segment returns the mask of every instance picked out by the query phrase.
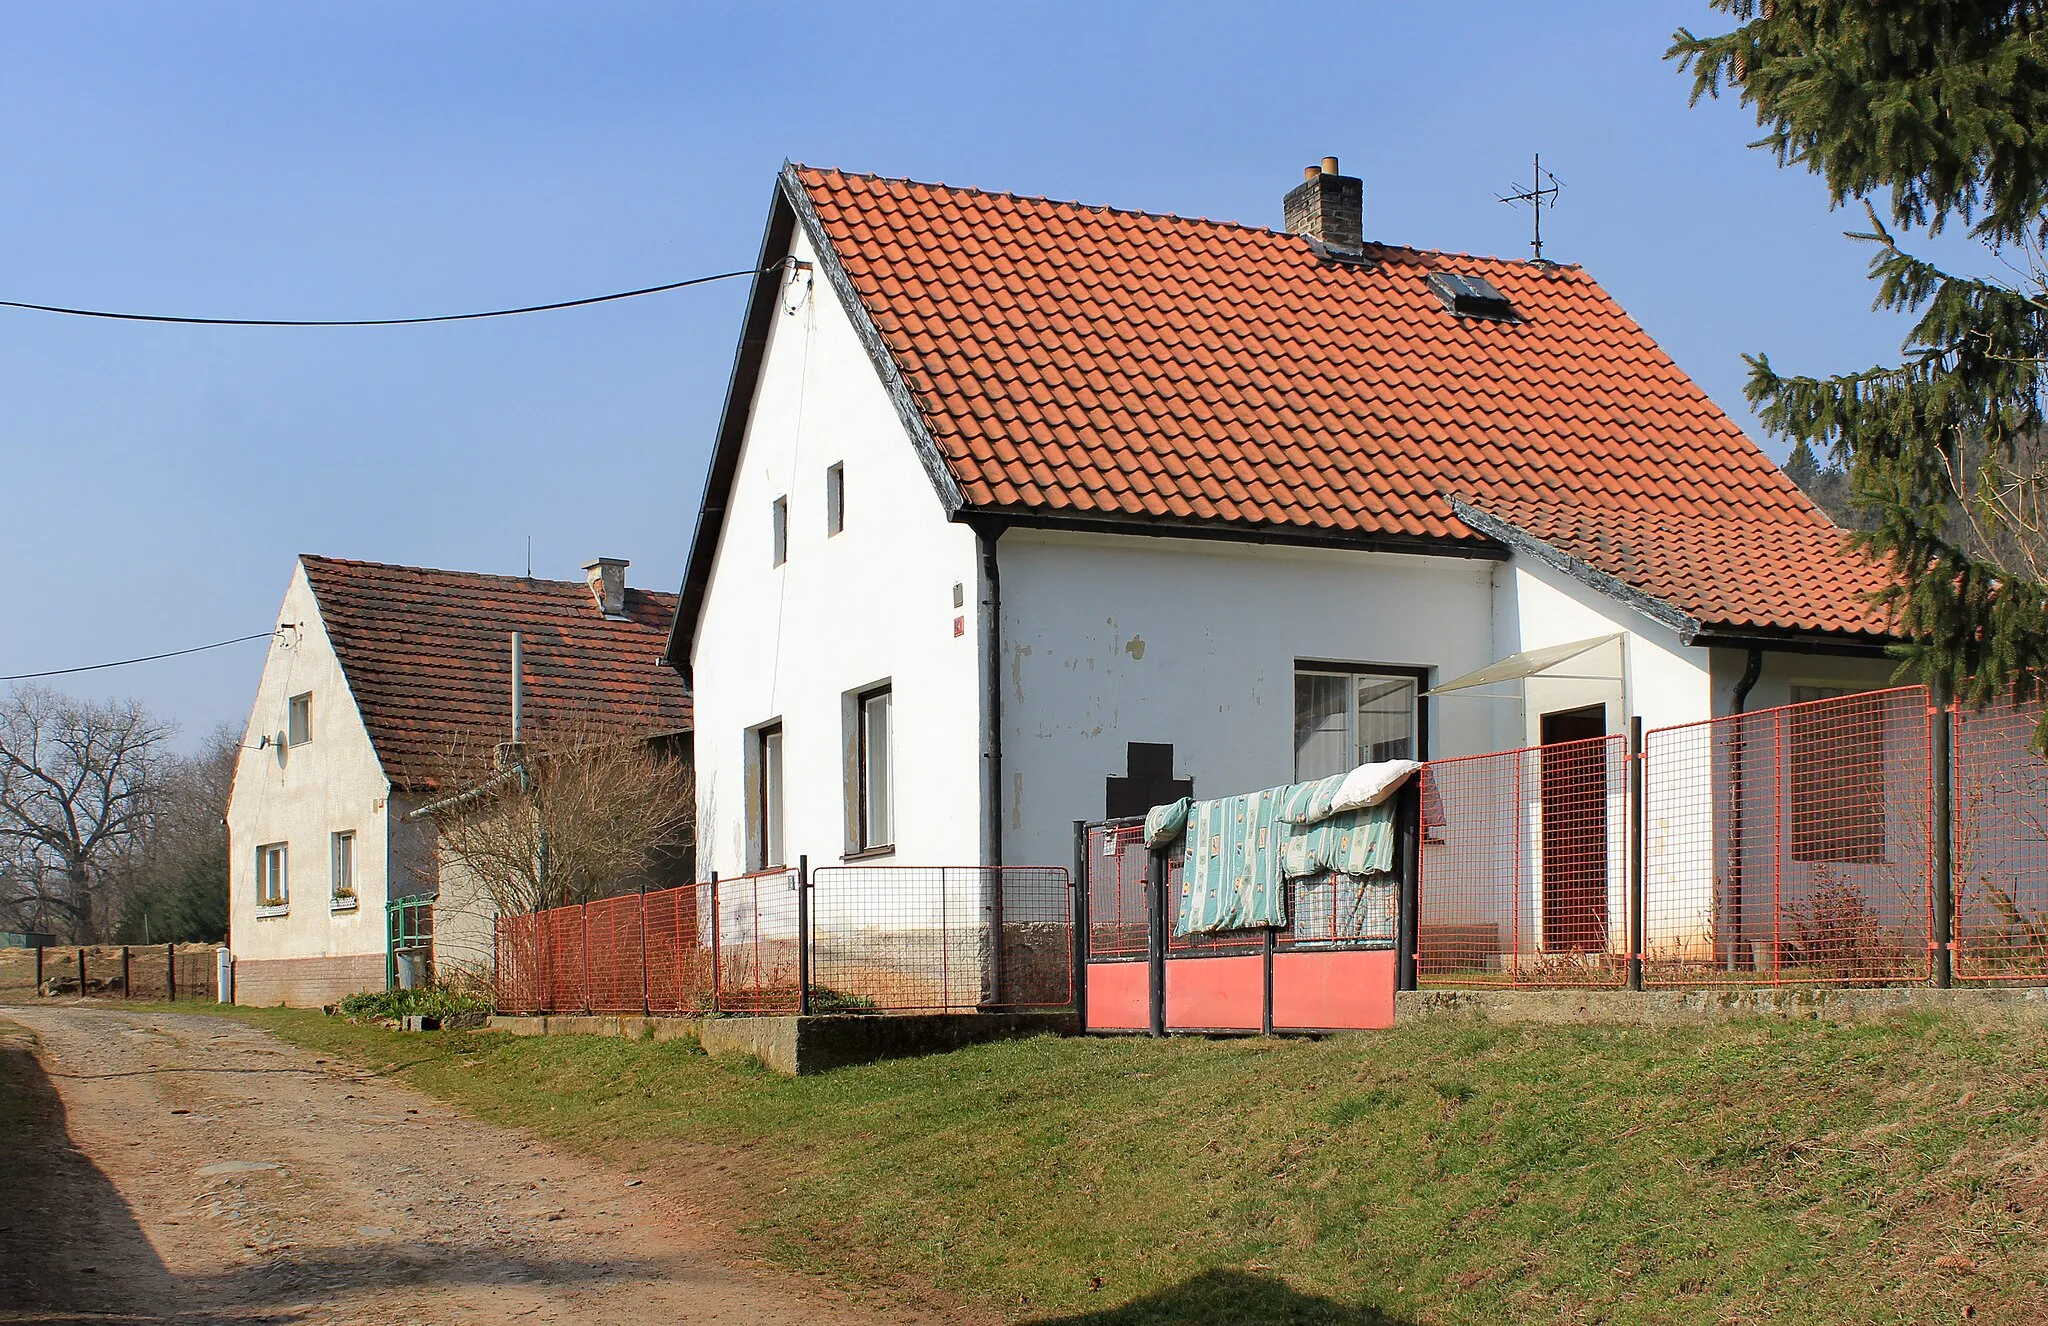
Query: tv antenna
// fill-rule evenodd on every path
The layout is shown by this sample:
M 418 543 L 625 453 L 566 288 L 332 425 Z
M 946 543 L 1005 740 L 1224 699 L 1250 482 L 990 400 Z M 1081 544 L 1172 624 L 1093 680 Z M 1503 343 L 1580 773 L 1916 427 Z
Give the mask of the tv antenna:
M 1533 229 L 1532 245 L 1534 260 L 1542 262 L 1541 213 L 1546 206 L 1554 208 L 1562 185 L 1555 175 L 1542 169 L 1539 154 L 1534 154 L 1532 168 L 1532 184 L 1525 189 L 1516 184 L 1512 193 L 1496 197 L 1506 205 L 1527 205 L 1532 209 Z

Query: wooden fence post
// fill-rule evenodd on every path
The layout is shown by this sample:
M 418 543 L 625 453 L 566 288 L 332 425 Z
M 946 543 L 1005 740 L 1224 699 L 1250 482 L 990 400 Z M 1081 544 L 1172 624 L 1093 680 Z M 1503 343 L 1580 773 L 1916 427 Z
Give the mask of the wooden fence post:
M 86 996 L 87 964 L 85 948 L 81 947 L 77 951 L 77 973 L 80 999 Z
M 122 998 L 127 999 L 133 997 L 130 985 L 131 959 L 130 948 L 124 944 L 121 948 L 121 988 Z
M 165 947 L 166 951 L 166 966 L 167 1002 L 175 1002 L 177 995 L 176 986 L 175 943 L 167 943 Z

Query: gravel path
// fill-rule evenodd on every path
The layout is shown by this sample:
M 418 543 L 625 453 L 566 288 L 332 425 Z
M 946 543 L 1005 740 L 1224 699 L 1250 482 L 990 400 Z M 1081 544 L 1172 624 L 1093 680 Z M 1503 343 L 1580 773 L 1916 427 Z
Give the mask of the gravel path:
M 47 1006 L 0 1008 L 0 1015 L 33 1031 L 46 1128 L 28 1155 L 0 1159 L 0 1321 L 67 1322 L 178 1321 L 273 1323 L 695 1323 L 871 1323 L 885 1319 L 806 1280 L 747 1263 L 718 1224 L 663 1194 L 660 1179 L 641 1182 L 454 1113 L 445 1105 L 350 1066 L 320 1060 L 261 1031 L 213 1017 Z M 21 1043 L 0 1050 L 27 1058 Z

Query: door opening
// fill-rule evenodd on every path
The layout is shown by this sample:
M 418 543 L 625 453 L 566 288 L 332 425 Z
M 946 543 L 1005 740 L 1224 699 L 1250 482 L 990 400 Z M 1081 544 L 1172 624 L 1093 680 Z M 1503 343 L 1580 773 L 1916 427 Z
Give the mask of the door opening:
M 1598 953 L 1609 950 L 1607 748 L 1598 739 L 1607 735 L 1605 705 L 1597 705 L 1541 715 L 1541 889 L 1542 945 L 1545 952 Z

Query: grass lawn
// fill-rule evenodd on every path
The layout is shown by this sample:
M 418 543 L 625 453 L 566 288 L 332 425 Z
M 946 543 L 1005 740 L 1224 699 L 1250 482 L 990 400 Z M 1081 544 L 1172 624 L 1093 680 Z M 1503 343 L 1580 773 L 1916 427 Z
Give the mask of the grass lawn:
M 2038 1321 L 2047 1319 L 2048 1029 L 1980 1031 L 1935 1016 L 1849 1026 L 1764 1022 L 1675 1030 L 1428 1023 L 1330 1041 L 1033 1040 L 789 1081 L 739 1060 L 709 1060 L 688 1043 L 464 1034 L 404 1036 L 313 1014 L 242 1010 L 238 1014 L 307 1047 L 373 1065 L 478 1114 L 595 1155 L 648 1161 L 710 1143 L 745 1182 L 748 1222 L 775 1258 L 854 1281 L 912 1280 L 1016 1320 L 1127 1323 L 1200 1320 L 1460 1323 Z

